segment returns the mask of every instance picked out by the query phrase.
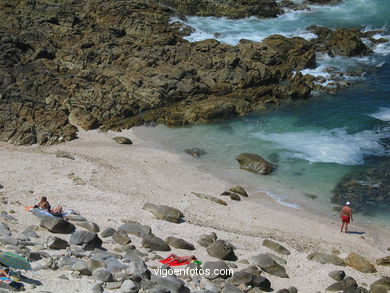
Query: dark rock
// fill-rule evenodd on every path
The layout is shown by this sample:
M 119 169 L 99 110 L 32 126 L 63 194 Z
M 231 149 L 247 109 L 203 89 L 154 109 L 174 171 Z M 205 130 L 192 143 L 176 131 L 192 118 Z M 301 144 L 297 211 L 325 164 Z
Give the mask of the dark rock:
M 148 211 L 154 214 L 154 215 L 157 219 L 164 220 L 169 222 L 178 223 L 180 222 L 183 216 L 182 212 L 175 208 L 170 207 L 165 205 L 157 205 L 149 203 L 146 203 L 143 208 L 143 209 Z
M 46 245 L 51 249 L 59 250 L 60 249 L 66 249 L 69 245 L 69 243 L 67 241 L 55 236 L 51 236 L 47 238 Z
M 123 144 L 130 145 L 134 143 L 128 138 L 124 137 L 123 137 L 114 137 L 113 140 L 119 144 Z
M 337 256 L 333 255 L 326 254 L 322 253 L 316 253 L 316 252 L 308 255 L 307 258 L 309 260 L 316 261 L 322 264 L 330 263 L 339 266 L 345 266 L 345 264 L 344 260 Z
M 216 241 L 207 246 L 206 250 L 209 255 L 216 258 L 223 260 L 236 260 L 236 257 L 234 253 L 234 248 L 229 242 L 222 240 L 216 240 Z
M 280 254 L 286 255 L 290 255 L 290 251 L 281 245 L 271 240 L 267 239 L 264 239 L 262 245 L 264 246 L 271 249 Z
M 104 238 L 110 237 L 113 236 L 116 231 L 114 228 L 109 227 L 109 228 L 104 229 L 100 234 L 101 237 Z
M 98 236 L 96 233 L 94 233 L 86 231 L 77 231 L 73 233 L 72 234 L 70 238 L 70 243 L 73 244 L 78 245 L 82 245 L 84 250 L 93 250 L 93 249 L 101 247 L 102 243 L 102 241 Z
M 192 148 L 190 149 L 186 149 L 184 152 L 191 155 L 196 158 L 199 158 L 204 155 L 207 154 L 204 150 L 197 148 Z
M 165 240 L 166 243 L 171 246 L 175 248 L 189 250 L 195 250 L 195 249 L 194 245 L 182 239 L 177 238 L 172 236 L 171 236 L 166 239 Z
M 259 267 L 266 272 L 272 275 L 274 275 L 283 278 L 288 278 L 288 276 L 284 267 L 275 262 L 271 257 L 265 254 L 260 254 L 250 258 L 250 262 L 255 265 Z
M 331 271 L 328 275 L 328 276 L 337 281 L 340 281 L 344 279 L 346 275 L 344 271 L 342 270 L 334 270 L 336 271 Z
M 48 230 L 53 233 L 66 234 L 72 233 L 75 230 L 75 226 L 71 223 L 64 220 L 60 218 L 45 216 L 45 217 L 41 219 L 40 225 Z
M 112 237 L 114 241 L 118 244 L 122 245 L 126 245 L 130 243 L 131 243 L 131 241 L 126 232 L 122 230 L 118 230 L 120 231 L 115 232 Z
M 264 159 L 260 156 L 256 154 L 244 153 L 243 153 L 236 157 L 236 160 L 240 163 L 240 168 L 243 169 L 247 170 L 251 172 L 263 175 L 267 175 L 271 173 L 273 170 L 273 165 Z
M 243 187 L 239 186 L 237 186 L 229 188 L 229 191 L 233 192 L 245 197 L 248 197 L 248 195 L 246 191 Z
M 115 273 L 120 272 L 123 270 L 128 268 L 128 265 L 126 265 L 120 262 L 115 258 L 113 257 L 111 257 L 106 259 L 105 258 L 104 262 L 106 265 L 106 267 L 110 272 Z
M 145 236 L 142 241 L 142 245 L 144 248 L 148 248 L 152 250 L 153 251 L 169 251 L 171 250 L 169 246 L 165 241 L 158 237 L 152 234 Z
M 224 196 L 229 196 L 231 200 L 241 201 L 241 199 L 239 195 L 235 193 L 228 191 L 223 192 L 221 195 Z
M 348 288 L 357 288 L 357 284 L 355 280 L 351 277 L 346 277 L 344 279 L 333 284 L 327 288 L 326 287 L 326 291 L 339 291 L 344 290 Z
M 205 261 L 203 268 L 206 272 L 210 272 L 211 273 L 204 276 L 208 279 L 213 280 L 217 278 L 221 278 L 225 279 L 229 278 L 232 274 L 232 270 L 227 266 L 225 262 L 221 261 L 212 262 L 208 261 L 206 263 Z
M 344 290 L 343 289 L 343 293 L 368 293 L 370 292 L 366 289 L 362 287 L 356 287 L 358 288 L 350 287 L 348 288 Z

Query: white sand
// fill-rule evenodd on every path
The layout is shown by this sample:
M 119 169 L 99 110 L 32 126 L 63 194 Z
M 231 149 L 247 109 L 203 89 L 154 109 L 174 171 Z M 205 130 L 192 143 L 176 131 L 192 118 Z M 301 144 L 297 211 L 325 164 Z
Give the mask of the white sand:
M 184 161 L 180 155 L 169 153 L 152 147 L 133 135 L 131 131 L 102 133 L 95 131 L 80 132 L 78 140 L 50 147 L 18 147 L 0 143 L 0 183 L 5 187 L 1 192 L 10 199 L 8 205 L 1 204 L 1 210 L 14 210 L 19 223 L 15 225 L 10 224 L 11 229 L 20 231 L 29 225 L 39 225 L 39 220 L 29 213 L 24 211 L 23 207 L 37 202 L 42 195 L 47 196 L 52 205 L 60 204 L 67 208 L 77 209 L 88 219 L 97 223 L 101 229 L 111 226 L 115 228 L 125 219 L 134 220 L 152 227 L 153 233 L 164 239 L 169 236 L 176 236 L 196 244 L 195 255 L 201 260 L 217 260 L 207 255 L 205 249 L 196 243 L 199 235 L 215 231 L 219 238 L 229 240 L 236 248 L 235 252 L 240 260 L 260 253 L 272 251 L 262 246 L 263 238 L 272 238 L 291 250 L 291 256 L 284 257 L 287 261 L 286 269 L 290 278 L 283 279 L 263 273 L 270 281 L 275 291 L 292 286 L 304 293 L 322 292 L 335 281 L 326 275 L 333 270 L 342 269 L 359 283 L 368 285 L 385 275 L 390 275 L 390 267 L 376 266 L 378 273 L 364 274 L 348 267 L 343 268 L 328 264 L 323 265 L 307 260 L 305 256 L 314 251 L 328 253 L 338 249 L 342 258 L 353 252 L 359 253 L 375 264 L 375 259 L 390 254 L 386 249 L 390 244 L 390 231 L 356 226 L 352 221 L 351 230 L 367 232 L 363 235 L 339 233 L 339 219 L 326 219 L 304 211 L 281 206 L 265 195 L 259 200 L 250 197 L 239 202 L 228 200 L 228 207 L 192 196 L 191 191 L 217 195 L 233 185 L 197 169 L 194 165 Z M 41 281 L 43 285 L 27 291 L 36 292 L 46 290 L 57 292 L 88 292 L 94 283 L 91 277 L 80 277 L 68 271 L 41 270 L 27 273 L 31 277 Z M 153 215 L 143 210 L 142 205 L 147 202 L 170 205 L 179 209 L 185 214 L 185 222 L 180 224 L 170 223 L 154 219 Z M 134 145 L 118 145 L 111 138 L 118 135 L 132 138 Z M 53 154 L 58 150 L 65 150 L 73 153 L 77 160 L 58 158 Z M 131 235 L 134 244 L 140 248 L 140 239 Z M 188 251 L 173 250 L 180 255 L 189 255 Z M 60 274 L 66 274 L 70 280 L 57 279 Z M 40 229 L 41 241 L 49 234 Z M 158 266 L 157 262 L 151 261 L 147 264 Z M 69 235 L 59 235 L 69 241 Z M 238 262 L 239 269 L 246 267 Z M 157 253 L 163 257 L 169 253 Z

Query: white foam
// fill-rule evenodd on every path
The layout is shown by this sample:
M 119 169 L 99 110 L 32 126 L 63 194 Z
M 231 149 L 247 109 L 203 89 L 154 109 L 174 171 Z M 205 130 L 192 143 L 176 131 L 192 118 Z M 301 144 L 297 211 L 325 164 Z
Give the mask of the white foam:
M 282 155 L 288 157 L 303 159 L 311 162 L 334 163 L 345 165 L 350 165 L 363 164 L 365 155 L 389 155 L 390 151 L 386 149 L 378 140 L 390 137 L 390 127 L 381 131 L 375 131 L 367 130 L 353 134 L 349 134 L 344 128 L 330 130 L 277 133 L 258 133 L 253 135 L 265 141 L 273 142 L 276 146 L 286 150 Z
M 368 115 L 370 116 L 383 121 L 390 121 L 390 108 L 385 107 L 381 107 L 378 112 Z
M 301 207 L 300 205 L 292 203 L 285 201 L 288 197 L 287 195 L 281 195 L 270 191 L 262 190 L 257 190 L 257 192 L 261 192 L 265 193 L 270 197 L 280 204 L 291 208 L 300 209 Z

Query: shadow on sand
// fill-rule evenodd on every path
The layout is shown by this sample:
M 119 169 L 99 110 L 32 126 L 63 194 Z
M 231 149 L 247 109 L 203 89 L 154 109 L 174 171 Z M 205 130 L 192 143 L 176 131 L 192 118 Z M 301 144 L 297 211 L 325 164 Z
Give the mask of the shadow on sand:
M 354 234 L 361 235 L 366 233 L 367 232 L 353 231 L 347 231 L 349 232 L 345 232 L 349 234 Z

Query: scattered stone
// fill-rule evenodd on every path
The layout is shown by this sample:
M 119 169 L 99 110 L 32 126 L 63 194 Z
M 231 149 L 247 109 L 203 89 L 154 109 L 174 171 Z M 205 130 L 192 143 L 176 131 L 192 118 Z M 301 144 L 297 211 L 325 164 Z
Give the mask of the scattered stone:
M 232 274 L 232 270 L 227 266 L 225 262 L 221 261 L 212 262 L 208 261 L 207 260 L 204 264 L 203 268 L 206 272 L 207 270 L 211 273 L 204 276 L 209 280 L 213 280 L 217 278 L 221 278 L 225 279 L 229 278 Z
M 169 222 L 178 223 L 180 222 L 183 216 L 182 212 L 175 208 L 170 207 L 165 205 L 159 205 L 148 203 L 146 203 L 143 207 L 143 209 L 148 211 L 154 214 L 155 217 L 160 220 L 164 220 Z
M 131 222 L 126 222 L 126 223 L 118 227 L 118 231 L 123 230 L 126 232 L 126 233 L 135 235 L 142 238 L 150 234 L 151 234 L 151 229 L 149 226 L 143 225 L 140 224 L 136 222 L 130 221 Z
M 184 281 L 177 278 L 173 276 L 161 277 L 156 275 L 152 275 L 151 280 L 151 281 L 156 283 L 163 288 L 167 289 L 172 293 L 190 293 L 190 288 L 186 287 Z
M 128 268 L 128 265 L 126 265 L 120 262 L 115 258 L 113 257 L 112 257 L 105 259 L 104 262 L 106 265 L 106 267 L 110 272 L 115 273 L 120 272 Z
M 89 271 L 93 272 L 92 273 L 97 269 L 102 268 L 106 268 L 106 264 L 102 261 L 97 260 L 88 258 L 86 261 L 85 261 L 88 267 Z
M 116 231 L 114 228 L 109 227 L 105 229 L 101 232 L 100 236 L 103 238 L 105 238 L 113 236 Z
M 358 288 L 351 287 L 349 288 L 348 288 L 344 290 L 343 289 L 343 293 L 368 293 L 370 292 L 366 289 L 362 287 L 356 287 Z
M 388 257 L 384 257 L 376 260 L 376 264 L 378 265 L 385 266 L 390 266 L 390 256 L 386 256 Z
M 281 265 L 283 265 L 287 264 L 287 261 L 284 259 L 271 253 L 264 253 L 269 256 L 276 262 Z
M 107 282 L 111 282 L 113 281 L 113 277 L 110 271 L 104 268 L 97 268 L 92 274 L 93 278 L 97 281 Z
M 53 233 L 63 234 L 67 234 L 71 233 L 75 230 L 75 226 L 71 223 L 60 218 L 45 216 L 46 217 L 42 218 L 40 223 L 41 227 L 44 227 Z
M 76 225 L 84 228 L 90 232 L 97 233 L 101 230 L 100 229 L 99 227 L 96 223 L 92 222 L 89 222 L 83 221 L 81 222 L 77 222 Z
M 232 284 L 228 282 L 225 282 L 225 285 L 221 293 L 242 293 L 244 292 L 240 290 L 240 289 L 236 287 Z
M 195 250 L 195 249 L 194 245 L 182 239 L 177 238 L 172 236 L 169 237 L 165 239 L 165 241 L 167 244 L 175 248 L 180 249 L 191 250 Z
M 138 292 L 140 288 L 138 284 L 130 280 L 125 280 L 120 288 L 120 292 L 125 293 L 136 293 Z
M 73 233 L 72 234 L 70 238 L 70 243 L 77 245 L 82 245 L 84 250 L 93 250 L 93 249 L 101 247 L 102 243 L 102 241 L 98 236 L 96 233 L 94 233 L 86 231 L 77 231 Z
M 281 245 L 271 240 L 267 239 L 264 239 L 262 245 L 264 246 L 271 249 L 280 254 L 286 255 L 290 255 L 290 251 Z
M 237 186 L 229 188 L 229 192 L 230 191 L 245 197 L 248 197 L 248 195 L 246 191 L 243 187 L 239 186 Z
M 58 279 L 69 280 L 69 279 L 66 275 L 62 274 L 57 277 Z
M 71 160 L 75 160 L 75 157 L 70 153 L 66 151 L 61 150 L 57 150 L 55 153 L 55 156 L 61 158 L 66 158 Z
M 216 241 L 207 246 L 206 250 L 209 255 L 216 258 L 223 260 L 236 260 L 237 258 L 234 253 L 234 247 L 228 242 L 224 240 L 216 240 Z
M 339 266 L 345 266 L 345 264 L 344 260 L 339 257 L 338 256 L 315 252 L 308 255 L 307 258 L 309 260 L 316 261 L 322 264 L 330 263 Z
M 91 293 L 103 293 L 104 291 L 104 290 L 101 283 L 98 283 L 94 285 L 91 291 L 93 292 Z
M 82 275 L 89 276 L 91 275 L 91 271 L 89 269 L 88 265 L 84 262 L 80 260 L 78 260 L 72 265 L 71 270 L 79 272 Z
M 106 284 L 105 288 L 108 290 L 113 290 L 120 289 L 121 285 L 122 287 L 122 282 L 110 282 Z
M 213 232 L 209 235 L 205 234 L 200 235 L 199 240 L 196 242 L 203 247 L 207 247 L 211 244 L 217 240 L 217 236 L 215 232 Z
M 353 288 L 357 288 L 357 284 L 355 280 L 351 277 L 346 277 L 346 278 L 333 284 L 327 288 L 326 287 L 326 291 L 341 291 L 352 287 Z
M 11 236 L 12 234 L 10 230 L 10 228 L 6 223 L 2 222 L 0 222 L 0 236 Z
M 119 230 L 114 233 L 112 237 L 114 241 L 118 244 L 122 245 L 126 245 L 130 243 L 131 243 L 131 239 L 130 239 L 125 231 L 121 230 Z
M 273 169 L 274 168 L 272 164 L 264 159 L 260 156 L 256 154 L 247 153 L 243 153 L 236 157 L 236 160 L 240 163 L 240 168 L 251 172 L 263 175 L 267 175 L 271 173 L 272 173 Z
M 223 192 L 221 195 L 224 196 L 229 196 L 231 200 L 241 201 L 241 199 L 239 195 L 235 193 L 228 191 Z
M 4 187 L 1 183 L 0 185 L 0 189 L 3 189 Z
M 18 245 L 18 240 L 10 236 L 0 236 L 0 243 L 2 243 L 4 245 L 14 245 L 14 246 Z
M 259 267 L 266 272 L 272 275 L 274 275 L 283 278 L 288 278 L 288 276 L 284 267 L 275 262 L 269 255 L 264 254 L 260 254 L 250 258 L 250 263 L 251 263 Z
M 204 150 L 197 148 L 189 148 L 191 149 L 186 149 L 184 152 L 191 155 L 196 158 L 200 158 L 203 155 L 207 154 Z
M 344 279 L 346 275 L 344 271 L 342 270 L 336 270 L 332 271 L 327 275 L 336 281 L 340 281 Z
M 193 194 L 200 198 L 201 198 L 215 202 L 221 205 L 225 205 L 226 207 L 227 203 L 226 202 L 216 197 L 201 193 L 190 192 Z
M 69 245 L 69 243 L 67 241 L 55 236 L 50 236 L 47 238 L 46 245 L 47 247 L 51 249 L 59 250 L 62 249 L 66 249 Z
M 130 145 L 134 143 L 128 138 L 124 137 L 114 137 L 113 139 L 116 143 L 121 144 L 123 144 Z
M 152 234 L 145 236 L 142 241 L 142 245 L 144 248 L 148 248 L 152 250 L 153 251 L 169 251 L 171 250 L 169 246 L 165 241 L 158 237 Z
M 390 277 L 382 277 L 382 278 L 378 280 L 371 284 L 370 288 L 370 292 L 373 293 L 388 293 L 386 292 L 390 291 Z
M 349 266 L 361 272 L 366 273 L 373 273 L 377 272 L 377 271 L 374 266 L 368 260 L 361 256 L 355 253 L 350 253 L 345 259 L 345 263 Z

